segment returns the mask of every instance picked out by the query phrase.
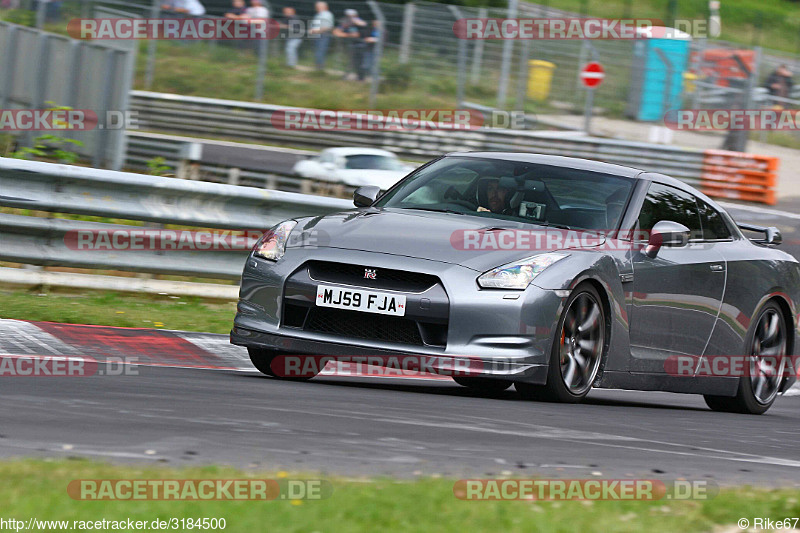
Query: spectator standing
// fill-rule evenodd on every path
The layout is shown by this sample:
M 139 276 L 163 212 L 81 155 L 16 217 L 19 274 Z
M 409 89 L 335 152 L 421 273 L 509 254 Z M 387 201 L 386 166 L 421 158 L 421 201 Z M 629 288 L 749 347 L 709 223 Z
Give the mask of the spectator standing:
M 233 0 L 231 10 L 225 13 L 225 18 L 232 19 L 240 19 L 245 13 L 246 9 L 246 5 L 244 0 Z
M 348 50 L 350 57 L 350 63 L 349 70 L 345 75 L 345 79 L 351 78 L 351 74 L 362 80 L 364 51 L 366 46 L 365 40 L 368 30 L 368 26 L 366 22 L 359 18 L 357 11 L 354 9 L 345 9 L 345 16 L 338 27 L 333 31 L 333 35 L 337 37 L 349 40 Z
M 365 47 L 362 64 L 362 73 L 359 79 L 365 79 L 365 77 L 371 74 L 375 57 L 375 47 L 381 36 L 382 29 L 379 20 L 374 20 L 368 36 L 364 39 Z
M 286 65 L 291 68 L 296 68 L 298 59 L 298 50 L 302 42 L 302 29 L 303 23 L 296 15 L 296 10 L 292 7 L 284 7 L 282 11 L 282 16 L 280 22 L 282 33 L 285 32 L 286 40 L 285 50 L 286 60 Z
M 317 13 L 311 23 L 310 35 L 317 35 L 315 47 L 315 62 L 317 70 L 322 70 L 324 67 L 332 31 L 334 27 L 334 16 L 329 10 L 327 2 L 316 2 L 315 7 Z
M 792 73 L 785 64 L 782 64 L 771 73 L 766 80 L 765 85 L 771 95 L 783 98 L 788 98 L 790 97 L 793 84 Z
M 269 19 L 269 13 L 268 9 L 264 6 L 262 0 L 251 0 L 251 5 L 245 11 L 243 18 L 246 19 Z

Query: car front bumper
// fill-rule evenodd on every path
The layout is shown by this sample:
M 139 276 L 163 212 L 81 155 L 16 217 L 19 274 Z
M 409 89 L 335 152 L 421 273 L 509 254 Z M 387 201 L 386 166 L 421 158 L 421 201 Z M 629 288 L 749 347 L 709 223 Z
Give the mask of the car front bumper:
M 441 356 L 442 365 L 432 364 L 435 373 L 451 374 L 453 360 L 462 368 L 469 368 L 469 375 L 541 384 L 545 383 L 553 337 L 565 299 L 555 293 L 532 285 L 523 291 L 481 289 L 475 280 L 481 273 L 459 265 L 386 254 L 330 248 L 289 248 L 282 260 L 277 263 L 250 256 L 243 272 L 239 303 L 230 340 L 235 345 L 276 350 L 286 354 L 311 354 L 343 359 L 350 357 L 402 355 Z M 290 301 L 314 307 L 316 284 L 341 285 L 314 279 L 308 275 L 308 261 L 321 261 L 377 269 L 379 275 L 386 269 L 424 274 L 437 277 L 440 283 L 423 292 L 407 292 L 407 318 L 443 322 L 446 328 L 446 342 L 430 343 L 423 334 L 420 344 L 393 342 L 382 339 L 354 338 L 329 332 L 311 331 L 286 325 L 285 302 Z M 371 313 L 358 313 L 360 319 L 371 320 Z M 371 285 L 357 288 L 382 290 Z

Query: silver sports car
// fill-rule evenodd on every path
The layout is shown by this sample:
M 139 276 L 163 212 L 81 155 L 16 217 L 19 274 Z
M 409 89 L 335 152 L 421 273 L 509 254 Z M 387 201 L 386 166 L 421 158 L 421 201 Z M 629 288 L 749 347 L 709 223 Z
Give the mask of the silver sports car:
M 565 402 L 581 401 L 592 387 L 700 393 L 713 410 L 761 414 L 794 382 L 800 287 L 800 265 L 793 257 L 774 248 L 782 239 L 777 229 L 737 224 L 720 206 L 694 188 L 667 176 L 621 166 L 570 158 L 517 153 L 470 153 L 453 153 L 418 168 L 380 197 L 378 187 L 361 187 L 354 195 L 355 209 L 325 216 L 296 218 L 278 224 L 261 238 L 246 261 L 231 342 L 248 348 L 254 367 L 274 377 L 310 378 L 322 367 L 292 377 L 275 364 L 286 356 L 333 359 L 417 357 L 424 372 L 449 375 L 462 385 L 485 391 L 501 391 L 513 384 L 522 397 Z

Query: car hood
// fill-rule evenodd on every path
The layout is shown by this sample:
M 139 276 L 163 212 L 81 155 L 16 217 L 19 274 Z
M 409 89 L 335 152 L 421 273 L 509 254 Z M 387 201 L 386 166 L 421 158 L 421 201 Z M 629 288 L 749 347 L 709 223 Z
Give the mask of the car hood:
M 376 252 L 456 264 L 481 272 L 519 259 L 557 250 L 596 248 L 605 242 L 605 238 L 592 232 L 571 231 L 474 216 L 400 209 L 371 209 L 339 213 L 303 220 L 294 232 L 303 231 L 307 235 L 293 235 L 288 247 L 313 246 Z M 540 234 L 538 247 L 535 238 L 530 238 L 527 245 L 517 246 L 517 235 Z M 500 234 L 506 234 L 504 242 L 498 242 Z M 555 236 L 547 240 L 548 234 Z

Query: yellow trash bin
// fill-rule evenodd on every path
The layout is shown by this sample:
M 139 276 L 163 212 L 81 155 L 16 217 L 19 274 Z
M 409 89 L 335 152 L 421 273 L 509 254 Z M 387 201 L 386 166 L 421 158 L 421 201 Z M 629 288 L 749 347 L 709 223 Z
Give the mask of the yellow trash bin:
M 529 97 L 537 101 L 545 101 L 549 95 L 553 73 L 556 66 L 554 63 L 542 60 L 529 60 L 529 72 L 527 88 L 527 93 Z
M 699 76 L 693 73 L 689 72 L 685 72 L 683 75 L 684 86 L 683 88 L 685 93 L 693 93 L 696 89 L 696 81 L 698 80 Z

